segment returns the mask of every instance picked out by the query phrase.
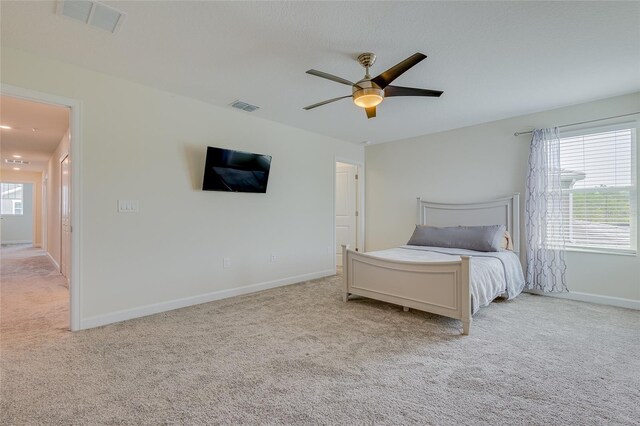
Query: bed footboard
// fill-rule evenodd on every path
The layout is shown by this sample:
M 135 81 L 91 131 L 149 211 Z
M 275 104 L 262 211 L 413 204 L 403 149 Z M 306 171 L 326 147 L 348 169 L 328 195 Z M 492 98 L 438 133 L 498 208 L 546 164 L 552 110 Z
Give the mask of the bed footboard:
M 343 245 L 343 273 L 344 287 L 343 300 L 347 302 L 350 295 L 358 295 L 399 305 L 406 309 L 411 308 L 461 320 L 464 334 L 468 336 L 472 320 L 471 313 L 471 297 L 469 273 L 470 258 L 466 256 L 457 261 L 435 262 L 409 262 L 383 259 L 350 250 L 348 246 Z

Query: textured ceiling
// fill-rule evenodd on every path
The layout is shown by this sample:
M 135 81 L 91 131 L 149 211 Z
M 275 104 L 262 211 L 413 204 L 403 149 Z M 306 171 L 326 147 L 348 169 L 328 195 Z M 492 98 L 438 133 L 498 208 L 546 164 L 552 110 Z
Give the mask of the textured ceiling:
M 24 171 L 44 171 L 51 156 L 54 152 L 69 127 L 69 112 L 68 108 L 14 98 L 6 96 L 0 96 L 0 120 L 2 125 L 9 125 L 12 129 L 0 129 L 0 144 L 2 164 L 2 168 L 7 169 L 18 167 Z M 30 161 L 29 165 L 9 165 L 5 163 L 4 159 L 12 159 L 15 154 L 21 156 L 20 160 Z
M 0 2 L 2 45 L 23 49 L 222 106 L 239 99 L 262 107 L 252 115 L 357 143 L 364 141 L 385 142 L 510 117 L 640 90 L 640 2 L 258 2 L 105 2 L 129 14 L 119 33 L 115 35 L 54 14 L 55 2 Z M 419 50 L 429 57 L 393 83 L 399 85 L 444 90 L 442 98 L 389 98 L 378 107 L 378 117 L 368 121 L 363 111 L 347 99 L 309 111 L 301 110 L 305 105 L 351 93 L 349 87 L 305 74 L 310 67 L 353 80 L 361 78 L 364 71 L 354 59 L 363 51 L 374 51 L 379 57 L 371 72 L 374 76 Z

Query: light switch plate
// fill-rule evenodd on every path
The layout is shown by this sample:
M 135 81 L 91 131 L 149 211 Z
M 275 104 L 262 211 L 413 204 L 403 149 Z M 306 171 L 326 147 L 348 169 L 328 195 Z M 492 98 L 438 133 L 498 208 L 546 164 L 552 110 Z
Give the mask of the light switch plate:
M 139 211 L 139 204 L 138 200 L 118 200 L 117 204 L 119 213 L 138 213 Z

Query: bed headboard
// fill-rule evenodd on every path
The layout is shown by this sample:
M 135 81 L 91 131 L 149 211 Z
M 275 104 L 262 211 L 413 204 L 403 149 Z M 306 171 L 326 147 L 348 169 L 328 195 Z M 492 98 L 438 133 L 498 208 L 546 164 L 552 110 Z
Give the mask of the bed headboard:
M 505 225 L 513 240 L 514 252 L 520 253 L 519 201 L 519 193 L 507 197 L 483 202 L 458 204 L 429 202 L 417 197 L 418 217 L 418 224 L 435 226 L 439 227 L 463 225 L 468 226 L 493 225 Z

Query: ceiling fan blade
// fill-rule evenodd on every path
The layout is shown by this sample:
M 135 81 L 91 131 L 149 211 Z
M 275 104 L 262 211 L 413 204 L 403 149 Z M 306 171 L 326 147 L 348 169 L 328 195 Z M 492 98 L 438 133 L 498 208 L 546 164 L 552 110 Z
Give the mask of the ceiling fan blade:
M 397 86 L 393 86 L 389 85 L 384 89 L 384 93 L 385 97 L 404 96 L 419 96 L 436 97 L 440 97 L 443 93 L 443 91 L 405 87 Z
M 343 78 L 330 74 L 312 69 L 307 71 L 306 72 L 306 73 L 312 75 L 323 78 L 343 84 L 347 85 L 352 86 L 355 84 Z
M 377 117 L 376 116 L 376 106 L 372 106 L 374 107 L 366 108 L 365 108 L 367 116 L 368 119 Z
M 346 98 L 350 98 L 353 96 L 351 95 L 346 95 L 348 96 L 344 96 L 331 99 L 320 102 L 303 108 L 303 109 L 308 110 L 324 105 L 330 103 Z
M 416 53 L 390 68 L 371 80 L 383 89 L 388 86 L 391 82 L 397 78 L 412 67 L 419 63 L 420 61 L 424 60 L 427 56 L 421 53 Z

